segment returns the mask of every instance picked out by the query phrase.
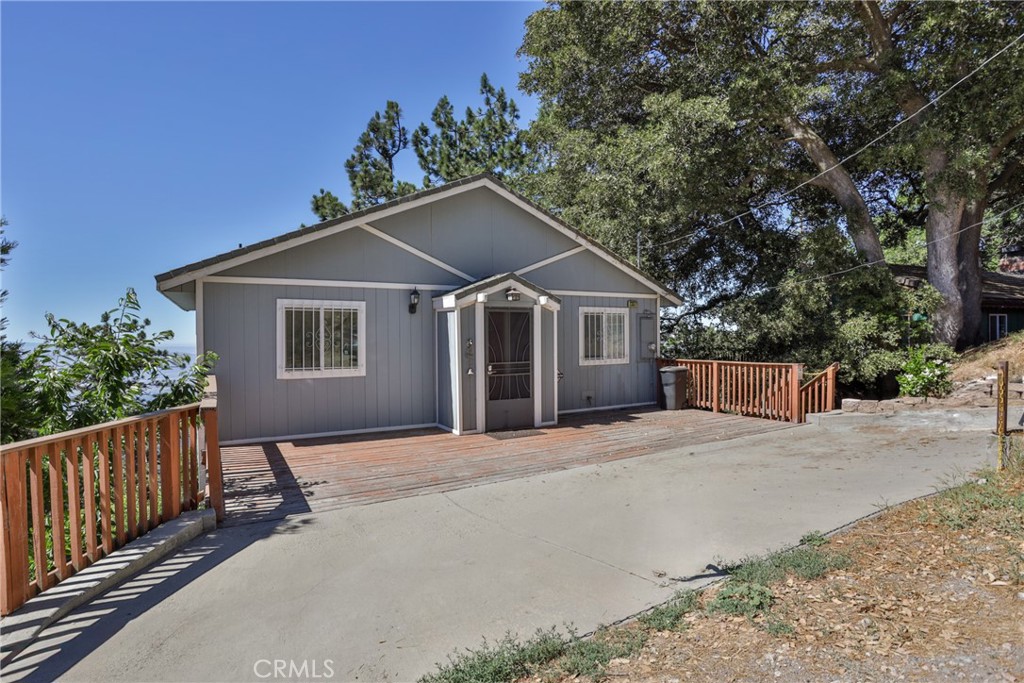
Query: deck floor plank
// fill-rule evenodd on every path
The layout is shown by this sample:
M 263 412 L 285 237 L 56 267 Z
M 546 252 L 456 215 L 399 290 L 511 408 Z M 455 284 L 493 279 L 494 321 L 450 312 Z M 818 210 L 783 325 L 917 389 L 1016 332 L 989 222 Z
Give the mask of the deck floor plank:
M 429 429 L 222 447 L 227 526 L 279 519 L 291 515 L 328 510 L 450 490 L 646 455 L 673 449 L 789 428 L 792 424 L 733 415 L 692 410 L 666 411 L 648 409 L 595 413 L 561 418 L 558 426 L 514 433 L 454 436 L 439 429 Z

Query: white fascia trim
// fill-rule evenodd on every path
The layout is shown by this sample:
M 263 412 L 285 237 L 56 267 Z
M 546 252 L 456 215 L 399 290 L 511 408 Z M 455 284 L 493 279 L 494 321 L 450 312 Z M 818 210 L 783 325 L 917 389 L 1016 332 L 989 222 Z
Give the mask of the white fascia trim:
M 371 433 L 401 431 L 435 427 L 447 431 L 452 431 L 442 425 L 434 423 L 423 423 L 417 424 L 348 430 L 276 436 L 251 439 L 241 439 L 222 441 L 220 446 L 230 446 L 301 440 L 318 438 L 364 434 Z
M 553 295 L 560 296 L 595 297 L 636 299 L 647 299 L 656 300 L 659 296 L 655 294 L 641 294 L 633 293 L 611 292 L 574 290 L 550 290 Z
M 559 411 L 559 415 L 604 411 L 651 406 L 656 404 L 656 402 L 642 402 L 644 403 L 623 404 L 577 409 Z
M 663 289 L 660 285 L 650 280 L 638 272 L 620 262 L 619 260 L 574 232 L 566 228 L 553 220 L 543 212 L 523 201 L 517 196 L 494 184 L 488 184 L 487 187 L 532 215 L 586 248 L 618 269 L 649 287 L 653 292 L 661 294 L 678 306 L 683 305 L 681 299 L 673 293 Z
M 222 284 L 259 285 L 309 286 L 320 287 L 379 289 L 416 289 L 430 291 L 447 291 L 461 285 L 454 285 L 360 281 L 311 279 L 293 278 L 259 277 L 237 276 L 209 276 L 201 279 L 205 282 Z
M 481 294 L 488 297 L 507 288 L 511 284 L 518 288 L 522 292 L 545 308 L 552 311 L 560 309 L 560 304 L 532 289 L 512 280 L 504 280 L 484 290 L 467 295 L 457 300 L 454 295 L 445 295 L 439 298 L 442 308 L 462 308 L 479 303 Z
M 390 235 L 379 230 L 367 223 L 363 223 L 358 226 L 371 234 L 432 264 L 469 282 L 473 282 L 477 279 L 422 251 Z
M 201 278 L 196 280 L 195 287 L 195 298 L 196 304 L 195 308 L 196 346 L 197 355 L 202 355 L 205 351 L 204 328 L 204 306 L 203 302 L 204 292 L 203 286 L 204 280 Z
M 365 215 L 312 233 L 306 234 L 241 255 L 225 261 L 215 263 L 197 270 L 187 272 L 159 283 L 158 290 L 164 291 L 199 278 L 229 269 L 257 259 L 342 232 L 365 223 Z M 494 187 L 484 178 L 477 181 L 456 187 L 449 190 L 406 202 L 374 213 L 372 218 L 380 219 L 439 201 L 439 200 L 486 186 Z
M 514 272 L 521 276 L 534 270 L 539 269 L 563 259 L 587 250 L 587 246 L 578 246 L 527 266 L 519 269 Z

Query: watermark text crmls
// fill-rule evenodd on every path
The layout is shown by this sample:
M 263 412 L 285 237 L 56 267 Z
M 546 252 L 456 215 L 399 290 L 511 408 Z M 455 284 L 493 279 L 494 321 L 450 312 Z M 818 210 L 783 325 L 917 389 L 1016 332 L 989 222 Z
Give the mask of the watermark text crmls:
M 333 678 L 335 674 L 334 667 L 334 661 L 330 659 L 316 660 L 264 659 L 260 659 L 253 664 L 253 672 L 258 678 L 272 680 L 324 680 Z

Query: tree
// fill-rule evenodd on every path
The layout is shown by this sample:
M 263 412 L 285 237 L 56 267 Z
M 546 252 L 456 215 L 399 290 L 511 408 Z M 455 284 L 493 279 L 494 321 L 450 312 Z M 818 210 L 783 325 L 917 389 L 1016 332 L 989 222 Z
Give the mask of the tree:
M 611 231 L 621 251 L 630 222 L 658 249 L 650 255 L 680 280 L 708 277 L 707 269 L 684 267 L 698 262 L 693 253 L 716 241 L 724 253 L 739 221 L 771 240 L 779 232 L 831 226 L 850 239 L 862 262 L 884 263 L 878 218 L 910 183 L 924 198 L 929 280 L 944 298 L 934 318 L 938 340 L 964 343 L 975 334 L 980 308 L 977 223 L 997 198 L 1021 194 L 1019 176 L 1024 118 L 1024 66 L 1019 45 L 1000 62 L 965 79 L 934 104 L 925 106 L 1017 37 L 1024 22 L 1024 6 L 1010 3 L 863 2 L 758 3 L 554 3 L 530 16 L 520 54 L 529 60 L 521 85 L 541 98 L 541 111 L 531 134 L 546 163 L 532 190 L 559 211 L 588 214 L 580 223 Z M 721 263 L 716 279 L 728 297 L 756 289 L 761 278 L 752 262 Z M 591 196 L 611 181 L 613 197 L 598 201 Z M 905 119 L 882 143 L 873 138 Z M 630 169 L 615 165 L 623 156 L 634 160 Z
M 413 132 L 412 142 L 420 167 L 425 173 L 423 183 L 425 187 L 442 184 L 487 171 L 500 178 L 514 179 L 524 172 L 530 158 L 526 145 L 524 132 L 517 126 L 520 115 L 516 102 L 507 96 L 504 88 L 495 89 L 485 73 L 481 77 L 479 91 L 483 98 L 483 106 L 476 109 L 467 106 L 463 120 L 456 119 L 453 106 L 447 96 L 442 96 L 431 115 L 433 130 L 424 122 Z
M 116 308 L 103 313 L 98 324 L 77 323 L 47 314 L 49 334 L 39 337 L 40 345 L 30 354 L 36 370 L 33 381 L 40 403 L 41 417 L 39 429 L 42 434 L 61 432 L 199 400 L 205 387 L 206 378 L 217 358 L 216 354 L 207 353 L 197 357 L 193 365 L 189 355 L 169 352 L 159 346 L 173 339 L 173 331 L 149 333 L 150 321 L 140 316 L 140 307 L 134 290 L 128 289 Z
M 22 341 L 10 342 L 5 334 L 9 322 L 4 316 L 0 320 L 0 441 L 7 443 L 30 438 L 35 435 L 38 416 L 36 403 L 31 381 L 34 370 L 33 365 L 27 361 Z M 9 263 L 11 254 L 18 244 L 4 235 L 8 222 L 5 217 L 0 217 L 0 271 L 5 271 Z M 5 305 L 9 292 L 3 288 L 0 292 L 0 309 Z
M 349 213 L 348 209 L 342 201 L 335 195 L 329 191 L 321 188 L 318 194 L 312 196 L 311 203 L 311 208 L 314 214 L 316 214 L 321 222 L 341 217 Z
M 398 154 L 409 146 L 408 132 L 401 122 L 401 108 L 397 102 L 388 100 L 383 114 L 376 111 L 368 123 L 366 129 L 360 136 L 351 156 L 346 161 L 345 166 L 352 192 L 352 210 L 359 210 L 385 202 L 415 191 L 415 185 L 396 179 L 394 161 Z

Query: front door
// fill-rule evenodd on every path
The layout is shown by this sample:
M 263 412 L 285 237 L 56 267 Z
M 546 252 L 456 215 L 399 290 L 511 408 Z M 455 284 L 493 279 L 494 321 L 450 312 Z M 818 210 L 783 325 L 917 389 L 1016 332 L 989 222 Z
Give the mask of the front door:
M 532 393 L 532 314 L 525 310 L 506 309 L 502 310 L 487 310 L 487 388 L 486 427 L 487 431 L 532 427 L 534 420 L 534 403 Z

